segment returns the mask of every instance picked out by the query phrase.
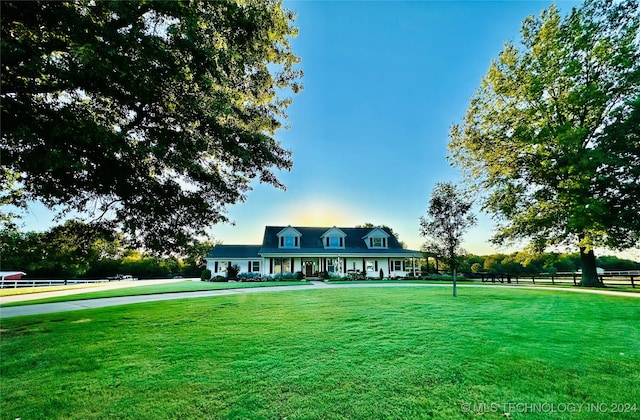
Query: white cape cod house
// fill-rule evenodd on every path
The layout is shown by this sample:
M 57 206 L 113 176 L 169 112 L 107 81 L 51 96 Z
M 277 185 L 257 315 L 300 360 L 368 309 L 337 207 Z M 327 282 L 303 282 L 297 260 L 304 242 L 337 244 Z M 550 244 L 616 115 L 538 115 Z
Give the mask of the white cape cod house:
M 360 272 L 371 278 L 388 277 L 403 277 L 413 270 L 419 270 L 419 263 L 422 252 L 404 249 L 389 229 L 380 227 L 370 228 L 363 228 L 266 226 L 262 245 L 218 245 L 213 248 L 206 259 L 208 268 L 214 276 L 225 276 L 229 266 L 238 265 L 241 273 L 257 273 L 262 276 L 276 276 L 282 274 L 301 272 L 307 277 L 318 277 L 322 272 L 343 277 L 351 273 Z

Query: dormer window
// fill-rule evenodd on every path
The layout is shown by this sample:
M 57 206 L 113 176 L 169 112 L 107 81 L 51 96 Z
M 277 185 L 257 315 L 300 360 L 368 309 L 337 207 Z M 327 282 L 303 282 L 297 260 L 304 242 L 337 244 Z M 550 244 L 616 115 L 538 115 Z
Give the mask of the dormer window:
M 389 245 L 389 239 L 390 235 L 383 229 L 379 227 L 376 227 L 369 232 L 363 239 L 369 249 L 387 249 Z
M 328 248 L 333 248 L 344 249 L 345 247 L 346 234 L 340 229 L 334 226 L 334 227 L 327 230 L 321 237 L 322 243 L 325 249 Z
M 277 234 L 278 240 L 278 248 L 300 248 L 301 234 L 298 230 L 290 226 L 283 229 Z

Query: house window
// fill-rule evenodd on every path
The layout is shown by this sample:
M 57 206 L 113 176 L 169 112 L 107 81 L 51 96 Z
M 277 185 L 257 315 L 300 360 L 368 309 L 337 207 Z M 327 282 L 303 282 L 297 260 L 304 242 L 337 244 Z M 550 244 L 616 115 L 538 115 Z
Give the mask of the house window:
M 370 237 L 369 240 L 369 247 L 372 248 L 387 248 L 387 240 L 386 238 L 374 237 Z
M 343 247 L 343 238 L 341 237 L 329 237 L 327 238 L 326 239 L 326 246 L 328 247 L 335 248 L 339 248 Z
M 227 270 L 227 262 L 223 261 L 221 261 L 218 266 L 219 268 L 219 272 L 226 272 Z
M 341 259 L 337 258 L 328 258 L 327 261 L 327 271 L 330 273 L 340 273 L 342 270 L 342 263 Z
M 275 258 L 273 259 L 274 267 L 273 272 L 274 274 L 289 273 L 291 272 L 291 259 L 289 258 Z
M 402 271 L 402 261 L 400 260 L 395 260 L 393 261 L 392 262 L 392 270 L 395 271 Z
M 374 261 L 366 261 L 366 270 L 367 272 L 371 272 L 375 271 L 374 265 Z
M 260 261 L 253 261 L 251 262 L 250 263 L 250 271 L 253 272 L 259 272 L 260 270 Z
M 295 248 L 299 247 L 299 238 L 296 236 L 283 236 L 285 237 L 280 237 L 280 247 L 283 248 Z

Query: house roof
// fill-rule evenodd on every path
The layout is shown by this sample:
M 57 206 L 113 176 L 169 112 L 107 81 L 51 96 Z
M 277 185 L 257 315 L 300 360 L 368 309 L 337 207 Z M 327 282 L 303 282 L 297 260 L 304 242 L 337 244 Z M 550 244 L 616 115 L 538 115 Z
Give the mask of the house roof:
M 262 245 L 226 245 L 220 244 L 211 249 L 208 256 L 210 258 L 259 258 L 259 251 Z
M 369 255 L 402 256 L 409 257 L 419 255 L 420 251 L 403 249 L 401 244 L 388 228 L 378 228 L 388 234 L 387 243 L 387 248 L 369 248 L 363 238 L 377 228 L 339 228 L 345 235 L 343 248 L 325 248 L 323 242 L 323 234 L 336 227 L 303 227 L 277 226 L 266 226 L 262 245 L 216 245 L 210 252 L 208 257 L 221 259 L 252 258 L 258 258 L 262 256 L 321 255 L 331 256 L 340 255 Z M 277 234 L 288 228 L 295 229 L 300 235 L 299 248 L 279 248 L 279 238 Z
M 352 228 L 338 227 L 346 235 L 345 239 L 344 248 L 336 249 L 328 249 L 324 247 L 322 240 L 322 235 L 334 227 L 294 227 L 301 235 L 299 248 L 279 248 L 277 233 L 281 231 L 284 227 L 278 226 L 266 226 L 263 240 L 263 244 L 258 254 L 264 255 L 287 254 L 285 255 L 306 254 L 410 254 L 415 254 L 419 251 L 405 250 L 388 228 L 379 228 L 389 235 L 388 240 L 387 248 L 368 248 L 363 238 L 377 228 Z

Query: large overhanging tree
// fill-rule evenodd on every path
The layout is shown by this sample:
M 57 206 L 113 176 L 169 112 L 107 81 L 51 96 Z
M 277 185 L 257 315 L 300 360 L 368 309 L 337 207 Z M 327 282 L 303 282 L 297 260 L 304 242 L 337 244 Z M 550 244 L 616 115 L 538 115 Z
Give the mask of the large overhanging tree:
M 292 53 L 288 39 L 296 34 L 293 13 L 283 8 L 280 0 L 212 1 L 80 1 L 64 2 L 1 2 L 1 108 L 2 128 L 0 185 L 2 203 L 23 206 L 30 201 L 40 201 L 52 208 L 81 212 L 93 220 L 107 221 L 123 230 L 133 242 L 158 251 L 171 252 L 208 226 L 226 220 L 226 205 L 244 200 L 253 178 L 283 189 L 273 170 L 291 168 L 291 155 L 274 138 L 290 101 L 282 92 L 298 92 L 301 73 L 294 65 L 300 60 Z
M 582 266 L 582 285 L 598 285 L 593 248 L 600 246 L 621 249 L 638 246 L 640 231 L 640 47 L 638 1 L 621 1 L 596 0 L 587 2 L 562 18 L 554 5 L 536 17 L 528 17 L 522 24 L 522 45 L 507 43 L 482 80 L 480 88 L 472 99 L 463 123 L 452 127 L 449 146 L 453 163 L 462 167 L 468 181 L 484 194 L 484 206 L 499 222 L 494 240 L 497 244 L 527 238 L 537 252 L 551 245 L 575 244 L 580 248 Z

